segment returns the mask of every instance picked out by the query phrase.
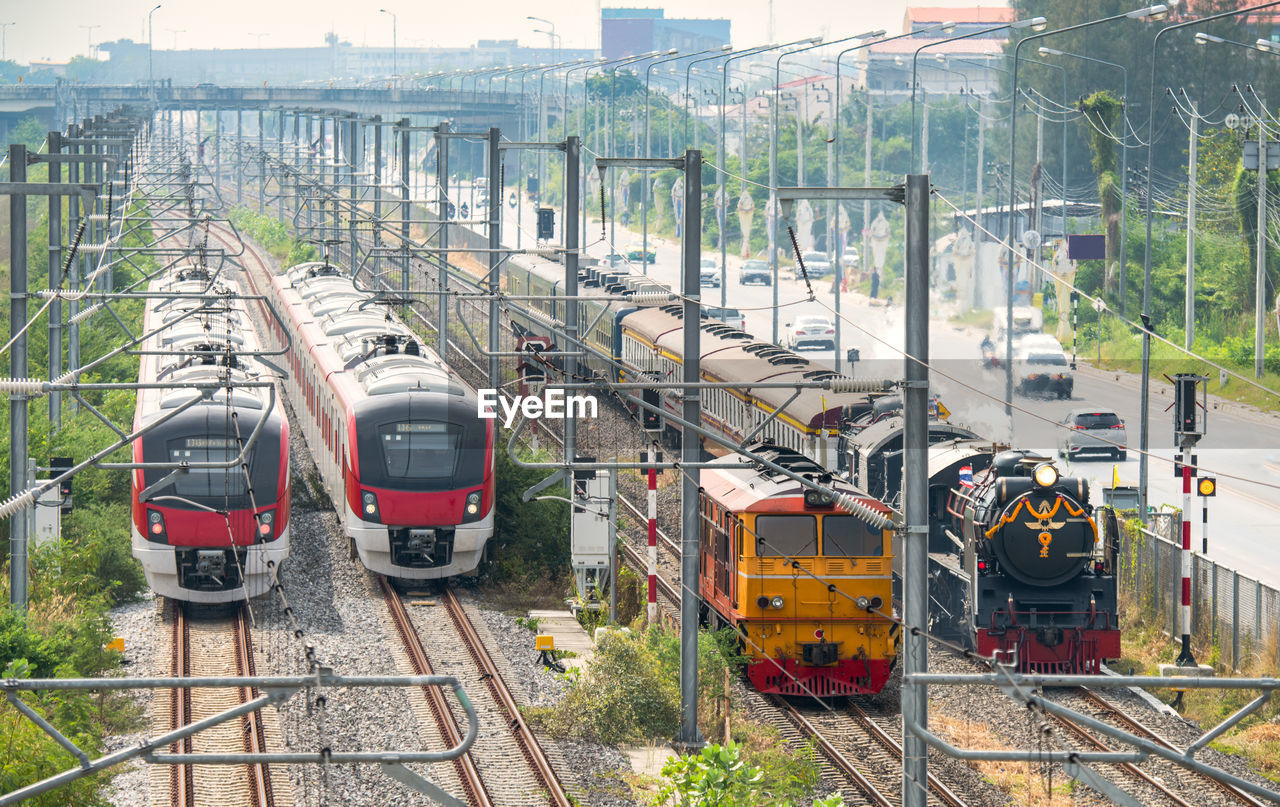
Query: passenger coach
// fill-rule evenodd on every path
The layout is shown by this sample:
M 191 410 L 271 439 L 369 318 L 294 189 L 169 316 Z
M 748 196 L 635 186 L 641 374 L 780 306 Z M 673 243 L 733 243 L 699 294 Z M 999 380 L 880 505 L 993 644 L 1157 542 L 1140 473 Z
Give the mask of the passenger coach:
M 361 289 L 332 265 L 317 262 L 298 265 L 272 279 L 272 291 L 295 347 L 290 356 L 288 392 L 331 499 L 337 508 L 354 553 L 368 569 L 393 577 L 413 579 L 443 578 L 475 572 L 493 530 L 495 421 L 477 418 L 477 394 L 454 374 L 435 352 L 427 349 L 373 292 Z M 276 332 L 276 344 L 285 344 L 287 334 Z
M 133 444 L 133 462 L 154 466 L 132 471 L 132 554 L 141 562 L 149 586 L 158 594 L 175 600 L 199 603 L 235 602 L 265 594 L 276 580 L 280 565 L 289 554 L 290 483 L 287 421 L 270 388 L 246 385 L 276 379 L 268 367 L 254 356 L 260 349 L 238 283 L 200 267 L 186 266 L 168 271 L 148 285 L 148 292 L 191 295 L 175 299 L 147 299 L 143 332 L 157 332 L 143 342 L 138 381 L 145 385 L 161 383 L 216 384 L 219 390 L 178 412 L 203 394 L 194 388 L 140 388 L 134 422 L 135 431 L 151 428 Z M 246 463 L 237 462 L 244 450 Z

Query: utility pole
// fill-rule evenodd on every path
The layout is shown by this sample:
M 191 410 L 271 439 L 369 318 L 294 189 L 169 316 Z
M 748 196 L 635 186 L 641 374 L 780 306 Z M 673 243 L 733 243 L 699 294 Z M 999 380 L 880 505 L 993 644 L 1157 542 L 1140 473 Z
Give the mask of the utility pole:
M 502 156 L 499 148 L 500 128 L 490 127 L 488 137 L 488 211 L 489 285 L 490 295 L 488 317 L 488 345 L 489 355 L 488 370 L 490 387 L 496 389 L 501 386 L 501 374 L 498 354 L 500 329 L 499 322 L 499 305 L 497 297 L 500 287 L 501 258 L 499 254 L 502 195 L 501 178 L 503 173 L 501 169 Z M 611 485 L 615 485 L 615 474 L 610 474 Z M 614 591 L 615 587 L 611 587 L 611 598 Z
M 1186 260 L 1184 342 L 1185 349 L 1190 352 L 1194 342 L 1195 320 L 1195 242 L 1196 220 L 1198 125 L 1199 119 L 1195 101 L 1191 101 L 1190 132 L 1189 144 Z
M 928 527 L 928 423 L 929 249 L 930 182 L 928 174 L 913 174 L 906 177 L 906 319 L 903 403 L 904 407 L 904 505 L 905 527 L 903 574 L 903 625 L 903 652 L 904 674 L 928 670 L 928 645 L 924 634 L 914 630 L 928 625 L 927 555 Z M 903 807 L 926 807 L 928 797 L 927 746 L 922 738 L 904 730 L 903 741 Z M 915 687 L 902 688 L 902 717 L 918 726 L 927 726 L 928 707 L 927 690 Z
M 977 119 L 977 165 L 975 181 L 975 209 L 972 239 L 973 243 L 972 276 L 970 280 L 971 299 L 960 303 L 972 307 L 977 307 L 981 296 L 979 283 L 981 260 L 981 245 L 985 237 L 979 228 L 983 221 L 985 165 L 985 133 L 984 118 L 986 97 L 980 98 Z
M 1265 341 L 1264 304 L 1266 280 L 1266 206 L 1268 166 L 1267 161 L 1267 147 L 1264 121 L 1258 120 L 1258 178 L 1256 250 L 1255 319 L 1255 355 L 1254 370 L 1256 378 L 1261 378 L 1263 374 Z
M 10 378 L 23 379 L 29 377 L 27 341 L 24 336 L 27 319 L 27 195 L 15 194 L 9 197 L 10 263 L 10 328 L 12 343 L 10 350 Z M 10 394 L 10 451 L 9 484 L 10 496 L 18 496 L 27 490 L 28 429 L 28 394 L 16 390 Z M 27 600 L 27 546 L 29 521 L 25 513 L 17 513 L 10 520 L 10 602 L 18 611 L 25 611 Z M 9 144 L 9 180 L 14 183 L 27 182 L 27 147 L 22 144 Z
M 866 118 L 865 122 L 866 132 L 864 140 L 864 187 L 871 187 L 871 170 L 873 131 L 873 113 L 871 89 L 868 84 L 866 98 Z M 870 242 L 870 221 L 871 203 L 870 199 L 863 199 L 862 239 L 862 251 L 860 257 L 860 264 L 861 271 L 866 272 L 871 261 Z
M 681 656 L 680 675 L 682 718 L 678 742 L 688 748 L 698 748 L 704 743 L 697 724 L 698 683 L 697 656 L 699 598 L 700 505 L 699 501 L 701 445 L 697 429 L 701 427 L 700 394 L 697 386 L 700 382 L 700 275 L 702 218 L 702 153 L 697 150 L 686 150 L 684 169 L 685 191 L 682 249 L 683 337 L 684 359 L 682 366 L 682 381 L 688 385 L 683 391 L 682 417 L 687 425 L 682 428 L 681 457 L 686 466 L 683 470 L 682 498 L 681 617 Z
M 578 224 L 580 196 L 581 140 L 579 136 L 567 136 L 564 142 L 565 163 L 564 178 L 565 215 L 561 216 L 564 239 L 565 296 L 573 301 L 578 296 L 579 245 L 580 234 Z M 580 351 L 579 332 L 579 306 L 575 304 L 566 304 L 564 320 L 567 354 L 564 359 L 564 373 L 566 380 L 577 381 L 578 362 L 577 355 Z M 564 457 L 566 464 L 576 462 L 576 419 L 567 416 L 563 421 Z M 540 184 L 539 189 L 540 199 L 545 198 L 545 192 Z
M 439 285 L 437 303 L 438 349 L 440 357 L 448 364 L 448 297 L 447 293 L 448 271 L 448 209 L 449 205 L 448 192 L 448 134 L 450 126 L 448 121 L 442 121 L 438 124 L 435 135 L 437 156 L 436 179 L 438 194 L 438 233 L 437 237 L 440 250 L 438 278 Z M 566 419 L 566 438 L 572 420 Z M 573 455 L 567 455 L 570 462 Z M 567 308 L 574 309 L 574 305 Z
M 48 250 L 48 270 L 49 286 L 54 289 L 62 287 L 61 262 L 62 224 L 62 208 L 60 196 L 49 195 Z M 49 303 L 48 344 L 48 376 L 52 381 L 62 375 L 62 301 L 56 297 Z M 61 428 L 61 392 L 55 391 L 49 393 L 49 416 L 52 427 L 55 431 Z M 49 156 L 58 155 L 61 151 L 62 134 L 57 131 L 49 131 L 47 138 Z M 61 164 L 51 159 L 48 163 L 48 182 L 61 183 Z

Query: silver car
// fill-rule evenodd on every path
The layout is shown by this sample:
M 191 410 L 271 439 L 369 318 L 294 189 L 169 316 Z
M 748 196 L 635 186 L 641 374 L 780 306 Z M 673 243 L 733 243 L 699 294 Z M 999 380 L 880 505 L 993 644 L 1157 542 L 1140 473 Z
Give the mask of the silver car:
M 831 350 L 835 349 L 835 328 L 831 320 L 824 316 L 818 315 L 803 315 L 797 317 L 795 323 L 787 323 L 783 326 L 788 329 L 785 339 L 786 346 L 796 351 L 807 349 Z
M 1114 410 L 1094 407 L 1073 410 L 1062 422 L 1058 444 L 1058 454 L 1065 458 L 1076 458 L 1086 453 L 1109 455 L 1120 461 L 1126 460 L 1127 433 L 1125 423 Z

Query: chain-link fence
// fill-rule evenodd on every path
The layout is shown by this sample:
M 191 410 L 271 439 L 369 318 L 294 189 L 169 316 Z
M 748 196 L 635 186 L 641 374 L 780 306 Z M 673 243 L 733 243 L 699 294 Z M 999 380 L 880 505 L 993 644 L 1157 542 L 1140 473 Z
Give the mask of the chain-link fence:
M 1268 666 L 1280 664 L 1280 591 L 1196 553 L 1192 562 L 1192 643 L 1199 661 L 1234 671 L 1258 662 Z M 1147 529 L 1132 521 L 1120 533 L 1119 585 L 1121 591 L 1143 615 L 1173 637 L 1181 634 L 1179 616 L 1181 573 L 1180 511 L 1153 513 Z

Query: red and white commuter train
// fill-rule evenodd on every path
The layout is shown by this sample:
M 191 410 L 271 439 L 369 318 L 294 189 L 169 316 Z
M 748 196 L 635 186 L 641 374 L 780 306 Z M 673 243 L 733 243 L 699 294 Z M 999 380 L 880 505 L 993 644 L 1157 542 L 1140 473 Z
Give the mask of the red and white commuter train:
M 348 537 L 363 564 L 371 570 L 396 578 L 434 579 L 475 572 L 493 530 L 495 421 L 477 417 L 477 396 L 382 303 L 327 262 L 299 264 L 272 278 L 271 296 L 289 334 L 271 324 L 273 343 L 280 348 L 291 338 L 286 389 Z
M 287 420 L 270 387 L 248 385 L 277 380 L 268 366 L 255 357 L 260 348 L 238 282 L 186 264 L 170 270 L 151 282 L 148 291 L 192 295 L 175 299 L 148 298 L 144 316 L 144 333 L 159 331 L 143 342 L 139 378 L 142 383 L 200 383 L 217 385 L 208 395 L 195 388 L 146 388 L 139 390 L 133 429 L 153 428 L 133 443 L 133 462 L 149 466 L 132 471 L 132 554 L 142 563 L 148 584 L 157 593 L 175 600 L 202 603 L 236 602 L 267 593 L 277 578 L 279 567 L 289 553 L 290 482 Z M 182 411 L 177 410 L 194 399 L 198 401 Z M 246 461 L 237 464 L 243 449 Z

